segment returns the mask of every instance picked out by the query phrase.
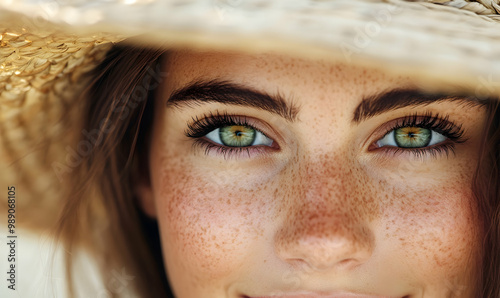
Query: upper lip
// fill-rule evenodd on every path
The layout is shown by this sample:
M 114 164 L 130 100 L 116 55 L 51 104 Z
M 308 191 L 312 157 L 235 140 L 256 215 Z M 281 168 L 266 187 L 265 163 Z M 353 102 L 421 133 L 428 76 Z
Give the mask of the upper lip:
M 328 293 L 324 293 L 302 292 L 297 293 L 289 293 L 275 294 L 267 296 L 247 296 L 243 295 L 242 298 L 397 298 L 394 296 L 384 296 L 376 295 L 360 294 L 348 292 Z M 406 298 L 409 296 L 405 296 L 402 298 Z

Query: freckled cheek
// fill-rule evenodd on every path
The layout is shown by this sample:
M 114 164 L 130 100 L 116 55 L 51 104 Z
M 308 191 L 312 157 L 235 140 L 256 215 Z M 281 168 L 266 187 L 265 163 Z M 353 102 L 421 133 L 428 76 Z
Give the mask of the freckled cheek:
M 464 188 L 464 184 L 460 185 L 456 184 L 438 189 L 434 187 L 424 191 L 409 193 L 393 193 L 398 199 L 398 203 L 392 205 L 386 209 L 385 215 L 388 233 L 386 235 L 398 247 L 407 263 L 414 268 L 419 268 L 417 274 L 421 274 L 421 279 L 440 280 L 456 277 L 466 278 L 468 274 L 474 274 L 475 267 L 479 262 L 479 249 L 480 237 L 479 224 L 473 196 L 470 189 Z
M 243 190 L 236 185 L 216 183 L 211 179 L 211 175 L 205 175 L 189 170 L 184 166 L 184 171 L 173 173 L 167 173 L 159 180 L 158 189 L 155 194 L 158 214 L 161 229 L 163 250 L 172 258 L 182 258 L 183 265 L 190 275 L 197 275 L 204 279 L 216 279 L 228 275 L 233 275 L 259 246 L 264 246 L 258 241 L 263 241 L 264 227 L 271 226 L 266 221 L 272 218 L 269 214 L 269 196 L 264 190 L 251 192 Z

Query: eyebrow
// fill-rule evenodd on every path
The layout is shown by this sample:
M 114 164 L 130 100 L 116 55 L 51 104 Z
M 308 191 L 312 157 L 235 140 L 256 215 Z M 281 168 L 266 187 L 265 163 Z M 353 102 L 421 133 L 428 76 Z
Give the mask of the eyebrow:
M 165 106 L 179 108 L 200 105 L 210 102 L 214 102 L 229 105 L 235 105 L 252 107 L 270 112 L 280 116 L 291 122 L 296 121 L 300 109 L 295 103 L 287 101 L 283 96 L 278 93 L 273 95 L 231 82 L 218 80 L 212 80 L 210 81 L 195 81 L 180 89 L 174 91 L 167 101 Z M 475 106 L 486 106 L 489 99 L 483 99 L 472 96 L 443 94 L 439 93 L 428 93 L 418 89 L 392 89 L 375 94 L 363 97 L 362 101 L 355 109 L 352 121 L 357 124 L 370 118 L 399 108 L 425 106 L 433 103 L 445 101 L 456 102 L 472 107 Z
M 263 92 L 255 90 L 251 88 L 226 81 L 213 80 L 211 81 L 197 81 L 173 92 L 166 103 L 167 107 L 177 107 L 198 105 L 209 102 L 215 102 L 223 104 L 232 105 L 247 106 L 267 111 L 278 115 L 291 122 L 295 122 L 300 108 L 292 102 L 288 102 L 283 96 L 278 93 L 273 95 Z
M 367 119 L 383 113 L 401 108 L 423 106 L 433 103 L 445 101 L 456 102 L 472 107 L 475 106 L 486 106 L 489 101 L 487 99 L 483 99 L 472 96 L 431 93 L 427 93 L 421 90 L 415 89 L 393 89 L 388 91 L 383 92 L 369 96 L 364 97 L 355 110 L 352 122 L 358 123 Z

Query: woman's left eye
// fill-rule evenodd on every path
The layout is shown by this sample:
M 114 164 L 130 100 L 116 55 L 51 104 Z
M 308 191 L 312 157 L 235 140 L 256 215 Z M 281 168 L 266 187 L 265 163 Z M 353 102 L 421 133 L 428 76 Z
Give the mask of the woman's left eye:
M 264 135 L 263 133 L 254 128 L 250 126 L 240 125 L 230 125 L 226 126 L 223 126 L 213 130 L 204 136 L 213 142 L 223 146 L 232 147 L 246 147 L 262 145 L 266 146 L 270 146 L 273 144 L 273 140 Z
M 407 126 L 396 129 L 394 129 L 388 133 L 382 138 L 377 141 L 376 143 L 378 147 L 390 146 L 394 147 L 403 148 L 422 148 L 438 144 L 447 140 L 448 138 L 442 134 L 430 129 L 416 126 Z

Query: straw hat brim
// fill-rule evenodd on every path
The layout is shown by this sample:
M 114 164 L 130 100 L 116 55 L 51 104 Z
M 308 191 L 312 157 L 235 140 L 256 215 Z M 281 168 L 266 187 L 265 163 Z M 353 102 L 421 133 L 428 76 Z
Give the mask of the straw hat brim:
M 0 3 L 0 10 L 23 14 L 11 23 L 33 31 L 49 32 L 61 28 L 83 36 L 91 36 L 98 31 L 116 34 L 113 40 L 141 34 L 144 42 L 161 43 L 170 46 L 182 46 L 251 52 L 274 51 L 299 56 L 368 65 L 382 65 L 388 70 L 411 75 L 429 87 L 475 90 L 479 87 L 493 93 L 500 94 L 500 5 L 498 0 L 465 1 L 461 0 L 402 1 L 396 0 L 274 1 L 212 0 L 184 1 L 135 0 L 113 1 L 70 1 L 65 3 L 25 1 Z
M 68 129 L 67 123 L 58 121 L 76 92 L 81 89 L 85 81 L 80 79 L 101 61 L 113 43 L 135 36 L 134 41 L 158 46 L 240 51 L 251 53 L 274 51 L 309 59 L 322 59 L 326 61 L 358 64 L 371 67 L 383 67 L 385 71 L 412 76 L 417 84 L 430 89 L 461 91 L 489 97 L 500 95 L 500 5 L 498 0 L 482 0 L 476 1 L 454 0 L 405 1 L 399 0 L 271 1 L 214 0 L 140 0 L 92 1 L 84 0 L 62 1 L 0 0 L 0 24 L 2 28 L 0 44 L 0 161 L 0 181 L 6 184 L 23 179 L 32 188 L 47 194 L 61 186 L 61 181 L 52 168 L 54 162 L 63 161 L 69 155 L 62 141 L 48 147 L 45 136 L 60 135 Z M 25 204 L 44 206 L 49 205 L 41 199 Z

